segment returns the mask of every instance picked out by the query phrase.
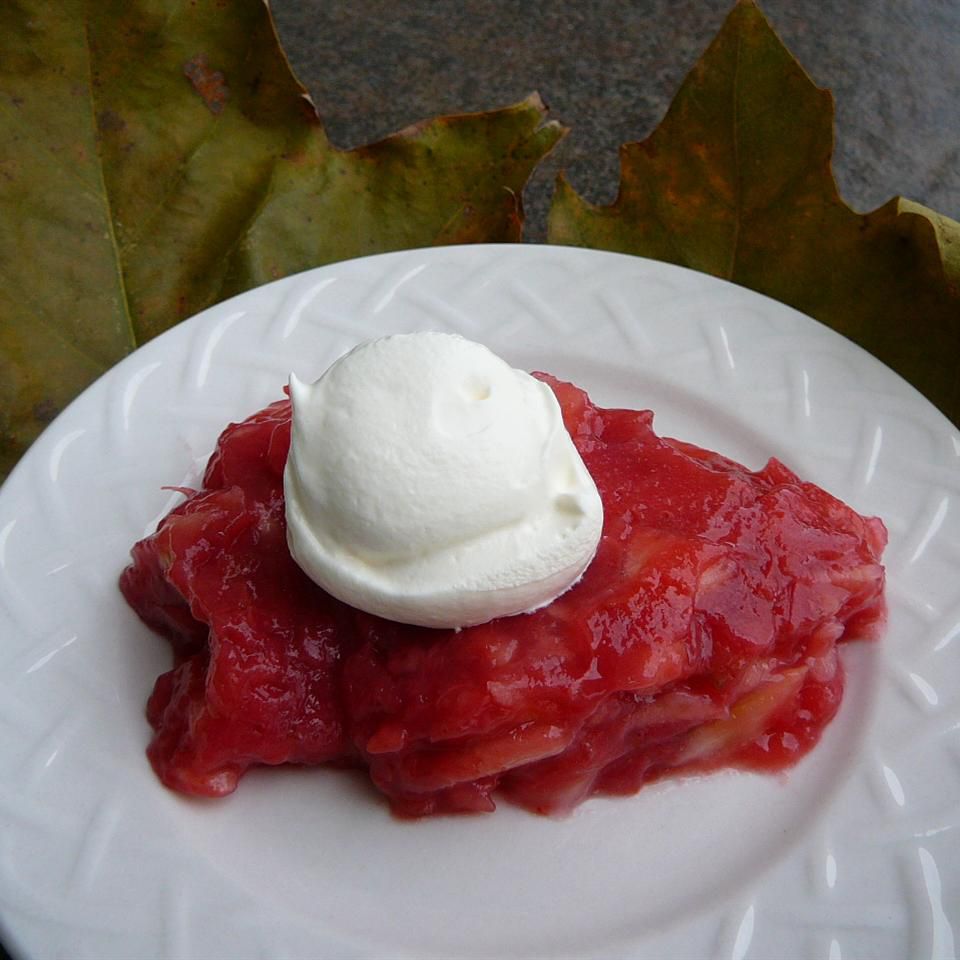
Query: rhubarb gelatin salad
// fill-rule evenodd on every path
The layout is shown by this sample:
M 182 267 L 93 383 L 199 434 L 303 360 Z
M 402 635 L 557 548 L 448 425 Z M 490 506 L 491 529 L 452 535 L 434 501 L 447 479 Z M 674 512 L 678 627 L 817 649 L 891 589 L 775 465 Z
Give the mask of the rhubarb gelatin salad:
M 163 784 L 190 795 L 219 796 L 231 793 L 251 765 L 288 763 L 362 767 L 399 816 L 492 811 L 496 795 L 539 813 L 564 813 L 594 794 L 629 794 L 662 777 L 729 766 L 776 771 L 794 764 L 815 745 L 840 704 L 845 682 L 837 645 L 876 637 L 884 622 L 883 523 L 861 515 L 775 460 L 755 472 L 719 454 L 654 433 L 652 412 L 599 408 L 576 386 L 539 374 L 558 399 L 564 424 L 599 492 L 603 507 L 602 533 L 594 558 L 574 586 L 540 609 L 458 629 L 416 626 L 383 618 L 336 599 L 304 573 L 289 550 L 283 479 L 291 440 L 291 402 L 283 399 L 222 432 L 200 486 L 165 517 L 154 534 L 136 544 L 120 588 L 140 617 L 173 645 L 174 667 L 158 679 L 146 708 L 154 733 L 148 756 Z

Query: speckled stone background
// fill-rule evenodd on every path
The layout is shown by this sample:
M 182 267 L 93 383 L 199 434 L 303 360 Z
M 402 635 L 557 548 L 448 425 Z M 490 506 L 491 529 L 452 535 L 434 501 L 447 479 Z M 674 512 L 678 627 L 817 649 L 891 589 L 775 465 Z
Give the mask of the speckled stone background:
M 333 0 L 273 0 L 272 7 L 280 36 L 296 73 L 311 93 L 334 143 L 344 148 L 376 140 L 416 120 L 445 113 L 487 109 L 513 103 L 537 89 L 551 108 L 551 115 L 573 130 L 535 175 L 527 191 L 528 239 L 543 240 L 552 182 L 558 169 L 567 169 L 576 188 L 594 202 L 609 202 L 616 196 L 619 144 L 645 137 L 658 122 L 689 69 L 718 30 L 734 0 Z M 837 108 L 836 174 L 843 195 L 856 209 L 869 210 L 900 193 L 960 220 L 960 0 L 764 0 L 764 12 L 816 83 L 834 91 Z M 154 957 L 153 945 L 144 943 L 140 960 Z
M 311 94 L 335 144 L 348 147 L 376 140 L 414 121 L 444 113 L 487 109 L 512 103 L 537 89 L 549 106 L 551 115 L 573 130 L 535 174 L 526 195 L 527 239 L 543 241 L 550 193 L 557 169 L 567 169 L 577 190 L 595 202 L 611 202 L 617 193 L 619 144 L 644 138 L 660 120 L 684 77 L 720 27 L 734 0 L 405 0 L 271 0 L 276 24 L 293 68 Z M 833 90 L 837 106 L 836 175 L 843 195 L 855 208 L 868 211 L 899 193 L 960 220 L 960 0 L 765 0 L 760 6 L 817 85 Z

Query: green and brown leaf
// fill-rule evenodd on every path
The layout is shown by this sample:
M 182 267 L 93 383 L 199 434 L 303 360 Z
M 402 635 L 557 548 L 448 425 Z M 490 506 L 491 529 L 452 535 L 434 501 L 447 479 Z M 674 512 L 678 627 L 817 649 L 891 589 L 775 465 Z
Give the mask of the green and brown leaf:
M 562 177 L 551 208 L 548 235 L 553 242 L 607 249 L 669 261 L 722 277 L 796 307 L 856 341 L 915 385 L 956 422 L 960 422 L 960 225 L 911 201 L 895 198 L 871 214 L 856 214 L 840 197 L 832 174 L 833 104 L 830 93 L 816 87 L 779 39 L 753 2 L 740 2 L 683 85 L 662 123 L 647 140 L 621 148 L 621 186 L 616 203 L 606 207 L 587 204 Z
M 342 152 L 329 143 L 311 102 L 285 62 L 264 0 L 62 0 L 11 0 L 0 7 L 0 257 L 0 478 L 40 430 L 86 385 L 142 342 L 217 301 L 258 284 L 335 260 L 401 248 L 461 242 L 519 241 L 522 229 L 521 191 L 533 168 L 564 133 L 536 96 L 506 109 L 423 122 L 370 146 Z

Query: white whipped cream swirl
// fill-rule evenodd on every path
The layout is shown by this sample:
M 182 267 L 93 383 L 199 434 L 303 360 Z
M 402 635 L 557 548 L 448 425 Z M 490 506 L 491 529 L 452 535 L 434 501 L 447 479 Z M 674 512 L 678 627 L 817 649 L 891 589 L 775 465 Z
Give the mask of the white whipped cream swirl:
M 333 364 L 315 384 L 290 379 L 294 427 L 284 483 L 289 546 L 297 563 L 318 585 L 349 605 L 397 621 L 431 627 L 462 627 L 543 607 L 574 584 L 593 558 L 601 535 L 603 509 L 597 489 L 564 427 L 558 402 L 549 386 L 512 367 L 483 346 L 451 334 L 425 332 L 387 337 L 362 344 Z

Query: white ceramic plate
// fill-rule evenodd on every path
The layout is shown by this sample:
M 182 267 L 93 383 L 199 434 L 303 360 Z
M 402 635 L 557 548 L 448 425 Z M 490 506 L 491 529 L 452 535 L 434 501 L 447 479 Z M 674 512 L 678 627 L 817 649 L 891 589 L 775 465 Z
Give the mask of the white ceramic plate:
M 213 308 L 142 348 L 94 385 L 57 420 L 26 456 L 0 493 L 0 912 L 8 944 L 28 958 L 457 957 L 952 957 L 960 921 L 960 436 L 915 390 L 855 346 L 791 309 L 735 286 L 661 263 L 577 249 L 491 246 L 413 251 L 337 264 L 266 286 Z M 324 770 L 257 770 L 226 801 L 190 802 L 161 788 L 143 756 L 149 733 L 142 709 L 156 675 L 169 667 L 169 650 L 124 606 L 115 585 L 129 548 L 177 498 L 162 487 L 195 481 L 220 429 L 277 397 L 290 370 L 311 379 L 357 340 L 424 327 L 454 330 L 486 343 L 518 367 L 547 370 L 583 385 L 602 404 L 655 408 L 658 430 L 715 448 L 758 468 L 770 454 L 889 526 L 889 632 L 882 644 L 848 649 L 848 689 L 842 710 L 814 754 L 783 778 L 731 772 L 650 787 L 634 798 L 591 800 L 565 821 L 544 820 L 503 804 L 494 816 L 397 822 L 359 776 Z

